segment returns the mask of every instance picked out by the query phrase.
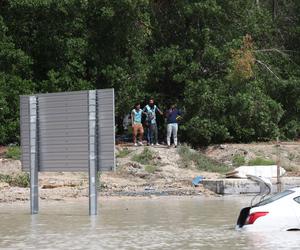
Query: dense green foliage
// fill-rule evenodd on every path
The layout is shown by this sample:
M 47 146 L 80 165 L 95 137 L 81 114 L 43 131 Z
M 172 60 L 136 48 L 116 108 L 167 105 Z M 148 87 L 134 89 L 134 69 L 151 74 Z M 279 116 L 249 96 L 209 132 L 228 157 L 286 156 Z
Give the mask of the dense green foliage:
M 119 117 L 130 111 L 133 104 L 150 96 L 154 96 L 162 109 L 166 108 L 169 102 L 174 101 L 185 110 L 184 120 L 181 131 L 183 139 L 195 145 L 202 145 L 216 142 L 270 140 L 279 137 L 286 139 L 298 139 L 300 131 L 300 1 L 288 0 L 283 1 L 271 0 L 176 0 L 172 1 L 160 0 L 1 0 L 0 4 L 0 145 L 19 141 L 19 95 L 40 92 L 51 92 L 114 87 L 116 92 L 116 112 Z

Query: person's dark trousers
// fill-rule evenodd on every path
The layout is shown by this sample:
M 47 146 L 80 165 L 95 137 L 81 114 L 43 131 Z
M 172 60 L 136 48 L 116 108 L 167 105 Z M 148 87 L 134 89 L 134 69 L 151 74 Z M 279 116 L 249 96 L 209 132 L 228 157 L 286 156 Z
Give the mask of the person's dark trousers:
M 148 127 L 147 132 L 147 136 L 148 144 L 153 144 L 151 143 L 156 144 L 158 141 L 158 133 L 157 124 L 152 124 Z

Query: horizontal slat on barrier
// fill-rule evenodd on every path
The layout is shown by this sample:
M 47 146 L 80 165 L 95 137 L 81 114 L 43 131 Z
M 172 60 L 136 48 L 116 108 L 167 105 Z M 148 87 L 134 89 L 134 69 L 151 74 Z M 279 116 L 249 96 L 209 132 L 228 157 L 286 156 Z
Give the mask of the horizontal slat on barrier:
M 108 104 L 104 104 L 104 105 L 100 103 L 99 105 L 101 105 L 101 108 L 98 109 L 98 115 L 102 113 L 103 112 L 112 112 L 112 105 Z
M 85 106 L 87 102 L 87 100 L 78 100 L 70 101 L 60 100 L 62 101 L 50 102 L 44 102 L 40 103 L 39 101 L 39 108 L 45 108 L 49 109 L 53 108 L 68 107 L 76 107 Z
M 41 146 L 40 147 L 40 152 L 44 153 L 59 152 L 63 153 L 70 152 L 84 152 L 88 151 L 88 145 L 85 144 L 81 145 L 76 144 L 62 145 L 50 145 L 46 144 Z
M 108 127 L 112 127 L 112 119 L 111 121 L 107 120 L 104 121 L 102 121 L 99 125 L 98 124 L 99 128 L 105 127 L 110 128 Z
M 108 97 L 98 97 L 97 99 L 98 103 L 102 104 L 103 105 L 113 105 L 113 100 L 111 100 L 111 96 L 106 96 Z
M 88 119 L 88 114 L 86 113 L 70 113 L 66 114 L 48 115 L 43 115 L 42 112 L 39 116 L 39 120 L 42 122 L 55 121 L 53 122 L 66 121 L 84 121 Z
M 71 113 L 83 113 L 87 112 L 88 108 L 88 106 L 87 105 L 81 106 L 83 105 L 73 106 L 61 106 L 48 108 L 46 104 L 45 107 L 44 107 L 40 105 L 40 109 L 43 109 L 40 115 L 62 114 Z
M 40 137 L 41 139 L 46 138 L 63 137 L 79 137 L 88 136 L 88 130 L 86 129 L 66 129 L 56 130 L 42 129 L 39 131 Z
M 100 135 L 102 136 L 98 138 L 99 142 L 98 141 L 99 145 L 103 143 L 106 144 L 106 143 L 110 143 L 114 142 L 111 140 L 115 137 L 109 134 L 105 135 Z
M 103 112 L 99 114 L 98 113 L 98 117 L 100 121 L 103 120 L 112 122 L 113 120 L 112 114 L 107 112 Z M 112 126 L 112 123 L 109 125 Z
M 112 137 L 113 137 L 113 133 L 114 129 L 113 127 L 101 127 L 103 128 L 99 129 L 99 136 L 102 136 L 100 137 L 108 135 Z
M 27 134 L 22 134 L 21 136 L 22 144 L 20 145 L 25 145 L 25 142 L 27 146 L 29 143 L 29 133 Z
M 98 169 L 102 170 L 104 168 L 110 168 L 114 167 L 114 165 L 113 161 L 109 160 L 101 160 L 103 161 L 99 161 L 99 164 Z
M 57 152 L 55 153 L 41 153 L 40 156 L 40 164 L 42 164 L 46 161 L 50 161 L 54 159 L 58 161 L 69 161 L 73 162 L 77 161 L 84 160 L 88 159 L 88 152 L 76 152 L 70 153 L 72 152 L 64 153 Z
M 73 161 L 67 160 L 67 161 L 62 160 L 56 161 L 58 160 L 51 160 L 47 161 L 44 161 L 40 166 L 40 171 L 52 171 L 55 169 L 56 169 L 60 168 L 59 171 L 66 171 L 66 168 L 68 169 L 72 168 L 73 169 L 81 168 L 85 168 L 86 172 L 88 169 L 88 160 L 79 160 Z M 65 167 L 65 168 L 62 168 L 63 167 Z
M 40 99 L 38 100 L 49 101 L 55 101 L 63 99 L 69 101 L 77 100 L 80 99 L 84 98 L 87 99 L 88 93 L 88 91 L 79 91 L 77 92 L 65 92 L 53 93 L 39 94 L 36 96 Z
M 104 153 L 99 155 L 98 158 L 100 160 L 111 160 L 112 159 L 114 155 L 108 152 L 106 152 Z
M 40 93 L 36 95 L 40 97 L 44 97 L 63 96 L 67 95 L 70 96 L 74 96 L 83 94 L 87 94 L 89 92 L 86 90 L 81 90 L 77 91 L 63 92 L 44 93 Z M 105 90 L 109 90 L 107 89 L 102 89 Z
M 112 93 L 107 92 L 103 93 L 99 92 L 98 92 L 97 96 L 98 95 L 97 99 L 99 100 L 100 99 L 109 99 L 107 98 L 112 99 L 113 96 Z
M 23 129 L 24 132 L 29 131 L 29 123 L 22 122 L 24 123 L 20 124 L 20 128 Z M 26 119 L 28 119 L 27 117 Z
M 39 143 L 40 146 L 47 145 L 70 145 L 74 144 L 83 145 L 88 143 L 88 138 L 86 137 L 54 137 L 50 138 L 45 138 L 40 140 Z
M 112 143 L 108 144 L 104 145 L 106 146 L 102 146 L 102 149 L 100 146 L 99 150 L 98 155 L 109 155 L 113 156 L 114 152 L 115 151 L 110 150 L 112 149 Z
M 21 109 L 20 120 L 22 119 L 24 120 L 22 121 L 27 121 L 23 119 L 29 119 L 27 118 L 29 117 L 28 110 L 24 110 L 23 112 L 25 113 L 22 113 L 22 111 Z
M 28 153 L 29 155 L 29 149 L 30 151 L 29 145 L 22 145 L 21 151 L 23 152 L 21 153 Z
M 88 129 L 88 122 L 84 121 L 77 121 L 79 122 L 73 121 L 67 121 L 63 122 L 43 122 L 38 125 L 40 125 L 40 129 L 43 130 L 51 131 L 69 129 Z

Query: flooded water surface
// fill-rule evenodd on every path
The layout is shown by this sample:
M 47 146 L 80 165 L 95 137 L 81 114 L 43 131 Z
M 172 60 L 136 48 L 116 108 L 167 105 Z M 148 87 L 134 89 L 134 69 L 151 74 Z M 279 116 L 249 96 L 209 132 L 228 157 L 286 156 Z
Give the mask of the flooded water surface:
M 179 198 L 165 197 L 167 198 L 119 199 L 100 199 L 99 215 L 94 217 L 88 217 L 88 201 L 68 202 L 41 202 L 39 215 L 29 216 L 29 204 L 0 204 L 0 249 L 140 249 L 222 249 L 226 250 L 257 249 L 300 249 L 300 232 L 277 232 L 255 233 L 239 232 L 234 230 L 235 223 L 241 207 L 249 204 L 250 198 L 232 197 L 210 198 Z

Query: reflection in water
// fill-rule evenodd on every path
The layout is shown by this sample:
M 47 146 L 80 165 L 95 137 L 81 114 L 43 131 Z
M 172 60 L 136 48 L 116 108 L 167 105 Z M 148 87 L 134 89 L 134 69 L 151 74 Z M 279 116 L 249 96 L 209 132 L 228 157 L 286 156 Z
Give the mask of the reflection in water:
M 87 215 L 88 210 L 87 206 L 88 202 L 73 202 L 42 203 L 40 215 L 29 216 L 28 204 L 0 204 L 0 249 L 139 249 L 239 249 L 299 249 L 300 243 L 300 232 L 288 232 L 254 233 L 238 232 L 233 229 L 241 206 L 248 205 L 250 197 L 246 199 L 237 197 L 207 198 L 168 198 L 140 199 L 132 199 L 100 200 L 99 216 L 91 217 Z

